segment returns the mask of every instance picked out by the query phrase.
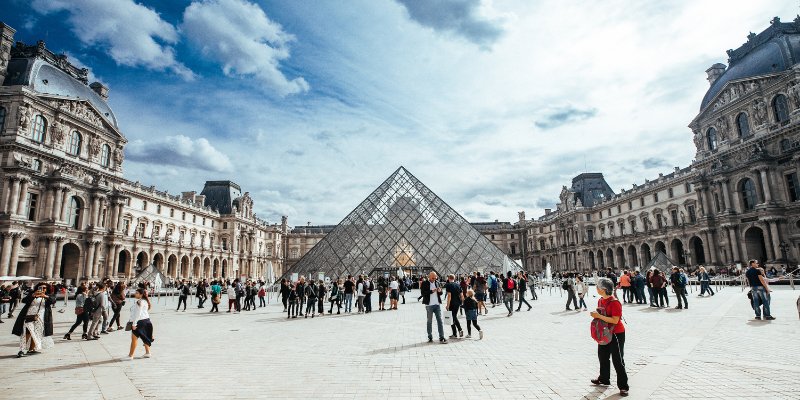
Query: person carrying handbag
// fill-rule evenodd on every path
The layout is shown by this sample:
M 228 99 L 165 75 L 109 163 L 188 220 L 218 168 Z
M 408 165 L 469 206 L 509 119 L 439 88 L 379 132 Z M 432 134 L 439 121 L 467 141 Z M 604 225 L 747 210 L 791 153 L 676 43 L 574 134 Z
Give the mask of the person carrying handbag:
M 592 385 L 610 386 L 610 358 L 615 370 L 617 378 L 617 385 L 621 396 L 627 396 L 629 392 L 628 378 L 626 373 L 624 359 L 625 327 L 622 320 L 622 303 L 613 295 L 615 287 L 614 283 L 608 278 L 600 278 L 597 283 L 596 289 L 601 298 L 598 302 L 598 309 L 589 315 L 594 319 L 606 323 L 611 337 L 605 344 L 606 336 L 602 343 L 598 337 L 598 357 L 600 365 L 600 372 L 597 378 L 591 380 Z

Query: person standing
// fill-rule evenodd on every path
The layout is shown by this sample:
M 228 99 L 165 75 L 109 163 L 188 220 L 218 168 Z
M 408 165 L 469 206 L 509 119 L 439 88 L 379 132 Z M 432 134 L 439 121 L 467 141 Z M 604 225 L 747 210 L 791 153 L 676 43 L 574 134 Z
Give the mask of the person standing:
M 288 306 L 288 302 L 289 294 L 291 290 L 289 283 L 285 278 L 282 278 L 281 281 L 280 291 L 283 307 L 284 305 L 284 312 L 287 312 Z
M 654 285 L 654 281 L 655 271 L 652 269 L 648 270 L 646 279 L 649 298 L 650 307 L 658 307 L 657 297 L 658 295 L 656 289 Z
M 704 266 L 700 266 L 699 271 L 697 275 L 699 281 L 701 285 L 701 291 L 698 297 L 703 297 L 706 292 L 709 292 L 711 297 L 715 294 L 710 284 L 711 283 L 711 279 Z
M 458 318 L 460 308 L 463 301 L 463 295 L 460 284 L 455 281 L 455 276 L 451 273 L 448 277 L 447 284 L 445 285 L 446 297 L 446 310 L 451 312 L 451 324 L 452 334 L 449 338 L 454 338 L 463 337 L 463 331 Z
M 216 312 L 217 314 L 219 311 L 218 306 L 221 300 L 221 293 L 222 289 L 218 281 L 214 280 L 212 283 L 210 288 L 211 292 L 211 298 L 212 306 L 210 312 L 212 313 Z
M 207 289 L 208 285 L 205 279 L 200 281 L 199 281 L 196 287 L 196 297 L 198 301 L 198 309 L 204 308 L 204 303 L 208 297 L 206 289 Z
M 574 306 L 574 310 L 579 310 L 577 299 L 575 292 L 575 286 L 574 281 L 571 274 L 565 275 L 564 281 L 561 287 L 567 292 L 568 298 L 566 304 L 566 311 L 573 311 L 570 307 L 571 302 Z
M 366 283 L 360 275 L 356 284 L 357 298 L 356 302 L 358 315 L 364 312 L 364 298 L 366 294 L 365 283 Z
M 128 359 L 133 360 L 138 339 L 142 340 L 145 351 L 144 358 L 151 358 L 151 348 L 153 340 L 153 327 L 150 319 L 149 312 L 151 304 L 145 288 L 138 288 L 134 294 L 135 300 L 132 306 L 129 321 L 131 325 L 131 339 L 130 350 L 128 355 Z
M 529 312 L 532 308 L 525 298 L 525 293 L 527 290 L 527 277 L 522 271 L 518 271 L 518 290 L 519 294 L 518 299 L 518 306 L 516 311 L 519 312 L 521 308 L 523 301 L 528 307 Z
M 331 306 L 330 304 L 329 314 L 331 314 L 335 303 L 337 306 L 337 314 L 341 313 L 342 304 L 341 299 L 342 294 L 342 290 L 340 286 L 341 282 L 337 281 L 333 281 L 331 286 L 330 295 L 330 299 Z
M 238 313 L 237 301 L 237 297 L 236 290 L 233 284 L 229 284 L 227 287 L 226 292 L 228 300 L 228 304 L 229 308 L 227 312 L 230 313 L 233 311 Z
M 39 284 L 33 293 L 29 293 L 21 302 L 25 305 L 21 310 L 16 320 L 11 333 L 19 337 L 19 350 L 17 354 L 17 359 L 26 355 L 35 354 L 42 350 L 50 348 L 54 346 L 52 338 L 53 330 L 52 307 L 56 302 L 55 298 L 47 293 L 47 285 Z
M 669 300 L 667 294 L 665 274 L 659 270 L 654 270 L 652 280 L 654 291 L 656 292 L 658 299 L 658 304 L 657 306 L 661 308 L 669 306 Z
M 490 299 L 493 309 L 498 301 L 497 297 L 499 284 L 498 279 L 494 271 L 490 271 L 489 280 L 488 278 L 489 292 Z
M 317 288 L 317 305 L 318 309 L 317 310 L 319 315 L 322 316 L 324 315 L 324 302 L 328 291 L 323 280 L 319 280 Z
M 755 319 L 760 321 L 762 314 L 762 307 L 765 320 L 774 320 L 775 318 L 771 316 L 770 307 L 770 290 L 768 282 L 763 271 L 759 266 L 758 260 L 750 260 L 745 275 L 750 287 L 750 294 L 752 298 L 752 306 L 755 312 Z
M 22 297 L 22 288 L 20 283 L 14 280 L 11 285 L 7 289 L 9 299 L 8 304 L 9 312 L 8 310 L 7 318 L 13 318 L 13 313 Z
M 344 303 L 345 313 L 352 313 L 352 307 L 354 294 L 355 284 L 351 275 L 349 275 L 343 284 L 344 290 Z
M 468 289 L 466 298 L 464 299 L 464 303 L 462 306 L 465 312 L 467 324 L 467 338 L 471 338 L 471 326 L 475 325 L 474 326 L 479 333 L 479 339 L 483 339 L 484 335 L 483 331 L 480 328 L 477 323 L 479 312 L 479 302 L 475 298 L 475 293 L 472 289 Z
M 266 291 L 265 284 L 261 282 L 259 289 L 258 288 L 259 307 L 266 307 L 266 300 L 265 302 Z
M 514 292 L 516 287 L 516 283 L 512 276 L 512 272 L 508 270 L 507 274 L 507 278 L 504 279 L 502 284 L 503 294 L 503 301 L 508 311 L 508 317 L 512 316 L 513 312 Z
M 310 313 L 313 319 L 315 315 L 316 302 L 317 298 L 317 291 L 315 286 L 313 282 L 309 282 L 304 289 L 305 297 L 307 302 L 305 314 L 304 318 L 308 318 Z
M 676 266 L 674 266 L 670 277 L 670 281 L 672 285 L 675 294 L 677 298 L 678 304 L 674 309 L 688 309 L 688 300 L 686 294 L 686 278 L 685 274 L 681 273 L 680 269 Z
M 399 292 L 399 296 L 402 297 L 402 304 L 405 304 L 405 295 L 408 290 L 409 290 L 409 286 L 407 284 L 406 279 L 402 277 L 398 277 Z
M 364 305 L 365 313 L 369 313 L 372 311 L 371 294 L 375 290 L 375 286 L 369 276 L 366 276 L 364 282 L 365 293 L 364 300 Z
M 624 270 L 619 279 L 619 284 L 622 289 L 623 293 L 623 303 L 632 303 L 632 293 L 631 289 L 632 289 L 631 277 L 628 270 Z
M 297 285 L 289 286 L 288 309 L 287 314 L 287 318 L 297 318 L 299 311 L 299 296 L 297 292 Z
M 180 285 L 178 286 L 179 296 L 178 304 L 176 310 L 176 312 L 180 310 L 181 304 L 183 304 L 183 312 L 186 312 L 187 300 L 190 293 L 190 285 L 186 280 L 182 280 Z
M 590 381 L 595 385 L 610 385 L 610 358 L 613 363 L 617 378 L 617 386 L 622 396 L 627 396 L 629 391 L 628 380 L 624 360 L 625 329 L 622 319 L 622 304 L 612 295 L 615 288 L 614 282 L 607 278 L 599 278 L 596 289 L 600 297 L 597 310 L 590 313 L 591 318 L 599 319 L 611 325 L 612 338 L 610 342 L 604 345 L 598 344 L 598 356 L 600 367 L 599 377 Z
M 634 272 L 632 282 L 632 286 L 634 291 L 635 299 L 637 304 L 646 304 L 646 299 L 644 291 L 646 284 L 646 280 L 638 270 Z
M 488 285 L 486 278 L 482 276 L 480 272 L 476 272 L 474 287 L 474 298 L 477 303 L 477 313 L 480 314 L 482 308 L 486 314 L 488 314 L 488 309 L 485 304 L 487 295 Z
M 390 310 L 398 310 L 398 305 L 400 289 L 400 283 L 396 277 L 392 276 L 388 288 L 389 292 L 390 304 Z
M 430 272 L 427 280 L 420 283 L 420 290 L 423 304 L 426 306 L 428 343 L 433 342 L 432 329 L 432 320 L 435 315 L 440 343 L 445 344 L 447 341 L 444 336 L 444 331 L 441 313 L 441 308 L 442 300 L 441 298 L 442 290 L 437 281 L 438 275 L 434 272 Z
M 579 311 L 582 307 L 584 311 L 588 309 L 584 298 L 588 291 L 588 287 L 584 281 L 583 275 L 578 275 L 575 285 L 575 291 L 579 299 L 578 307 L 576 307 L 576 311 Z

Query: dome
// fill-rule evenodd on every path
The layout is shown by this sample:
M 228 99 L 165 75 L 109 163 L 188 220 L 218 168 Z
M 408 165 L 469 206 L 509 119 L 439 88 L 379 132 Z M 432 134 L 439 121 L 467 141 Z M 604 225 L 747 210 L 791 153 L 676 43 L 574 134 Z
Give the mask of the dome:
M 796 63 L 800 61 L 800 16 L 791 23 L 781 23 L 777 17 L 773 19 L 769 28 L 757 35 L 751 33 L 748 37 L 748 42 L 735 50 L 728 50 L 729 60 L 729 67 L 713 82 L 703 98 L 700 108 L 701 111 L 706 108 L 728 82 L 773 73 L 785 71 L 791 68 Z

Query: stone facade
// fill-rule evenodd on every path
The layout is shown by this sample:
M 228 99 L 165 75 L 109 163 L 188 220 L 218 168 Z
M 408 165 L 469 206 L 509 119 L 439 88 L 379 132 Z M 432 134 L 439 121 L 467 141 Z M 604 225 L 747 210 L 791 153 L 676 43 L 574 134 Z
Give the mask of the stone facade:
M 109 89 L 97 82 L 88 85 L 86 72 L 71 65 L 64 56 L 52 54 L 41 41 L 32 47 L 13 42 L 14 30 L 0 23 L 0 120 L 0 238 L 0 275 L 29 275 L 52 279 L 69 279 L 73 282 L 106 277 L 129 278 L 144 266 L 154 264 L 170 278 L 263 277 L 271 264 L 277 276 L 282 272 L 287 221 L 285 216 L 280 224 L 268 224 L 253 213 L 253 200 L 234 183 L 226 181 L 207 182 L 204 191 L 224 186 L 236 195 L 222 199 L 189 192 L 175 195 L 123 179 L 123 170 L 125 138 L 117 126 L 115 117 L 106 103 Z

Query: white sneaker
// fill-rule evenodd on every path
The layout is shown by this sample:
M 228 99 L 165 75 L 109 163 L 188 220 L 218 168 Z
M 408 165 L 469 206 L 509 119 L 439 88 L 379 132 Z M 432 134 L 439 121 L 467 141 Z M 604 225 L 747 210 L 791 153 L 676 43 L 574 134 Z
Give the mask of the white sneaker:
M 479 331 L 479 340 L 482 340 L 484 337 L 484 333 L 483 331 Z
M 142 356 L 145 358 L 151 358 L 151 353 L 146 353 Z
M 469 338 L 468 339 L 472 337 L 471 334 L 469 334 L 465 336 L 467 337 L 465 338 Z

